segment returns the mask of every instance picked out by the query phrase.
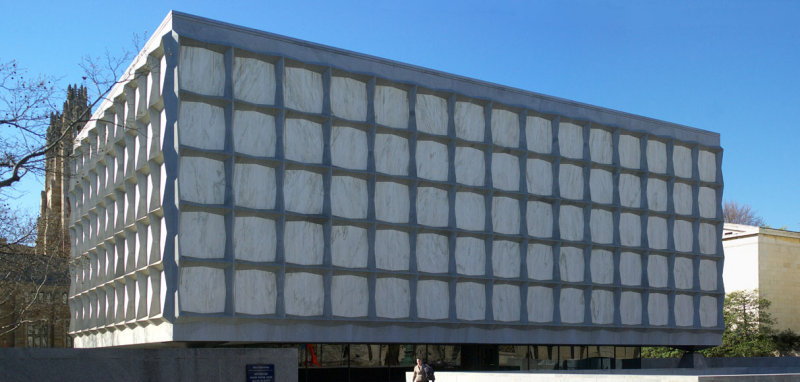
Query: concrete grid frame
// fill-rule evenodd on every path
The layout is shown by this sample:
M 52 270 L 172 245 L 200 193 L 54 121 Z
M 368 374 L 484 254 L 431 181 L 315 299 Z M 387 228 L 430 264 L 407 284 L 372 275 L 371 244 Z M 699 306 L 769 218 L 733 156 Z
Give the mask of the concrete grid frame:
M 129 81 L 116 87 L 75 141 L 75 178 L 71 182 L 73 262 L 70 302 L 76 347 L 90 347 L 185 341 L 420 343 L 663 345 L 714 345 L 722 333 L 721 154 L 718 134 L 407 65 L 171 11 L 129 70 Z

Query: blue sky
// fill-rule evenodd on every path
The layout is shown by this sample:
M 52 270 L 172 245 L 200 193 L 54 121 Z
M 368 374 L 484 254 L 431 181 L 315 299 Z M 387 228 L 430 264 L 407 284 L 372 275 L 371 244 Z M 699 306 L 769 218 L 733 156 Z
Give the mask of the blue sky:
M 772 226 L 800 230 L 800 113 L 800 1 L 509 1 L 405 1 L 399 2 L 365 1 L 320 2 L 300 1 L 194 1 L 154 2 L 73 1 L 65 2 L 0 0 L 0 10 L 7 16 L 0 26 L 0 61 L 14 59 L 32 72 L 60 77 L 62 86 L 81 81 L 80 57 L 101 55 L 131 44 L 132 34 L 155 30 L 170 9 L 496 83 L 718 132 L 724 149 L 723 170 L 725 185 L 724 198 L 751 205 Z M 42 180 L 30 179 L 17 188 L 17 205 L 37 211 Z

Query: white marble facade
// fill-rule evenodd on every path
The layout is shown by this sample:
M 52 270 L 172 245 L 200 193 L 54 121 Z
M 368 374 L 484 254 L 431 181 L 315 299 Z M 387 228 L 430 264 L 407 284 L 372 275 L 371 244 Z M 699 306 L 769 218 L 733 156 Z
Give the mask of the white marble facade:
M 122 91 L 76 142 L 78 182 L 73 182 L 73 250 L 78 270 L 110 264 L 96 272 L 76 271 L 71 299 L 74 334 L 123 323 L 162 319 L 166 308 L 176 316 L 282 318 L 470 323 L 497 322 L 519 325 L 550 325 L 717 328 L 721 295 L 719 238 L 721 185 L 718 148 L 560 116 L 408 84 L 237 49 L 193 43 L 181 45 L 174 65 L 177 75 L 174 102 L 166 106 L 157 90 L 141 100 Z M 164 107 L 175 107 L 173 126 L 151 126 L 143 137 L 126 134 L 113 121 L 149 126 L 166 120 Z M 151 54 L 147 84 L 163 89 L 163 49 Z M 170 157 L 160 151 L 173 130 L 176 140 Z M 164 249 L 170 234 L 175 249 Z M 165 202 L 179 211 L 164 213 Z

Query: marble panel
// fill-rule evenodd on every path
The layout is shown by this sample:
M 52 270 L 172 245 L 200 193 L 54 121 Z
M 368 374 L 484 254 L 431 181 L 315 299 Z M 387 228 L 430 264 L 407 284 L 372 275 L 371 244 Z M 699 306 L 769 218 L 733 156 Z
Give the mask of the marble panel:
M 570 288 L 562 288 L 559 299 L 560 305 L 560 310 L 561 322 L 571 324 L 583 323 L 584 321 L 585 300 L 584 291 L 580 289 Z
M 474 186 L 480 186 L 484 185 L 485 167 L 484 152 L 480 150 L 470 147 L 464 147 L 460 146 L 455 148 L 455 155 L 454 162 L 456 181 L 459 183 Z
M 601 129 L 594 129 L 590 129 L 589 143 L 590 155 L 592 161 L 605 164 L 611 164 L 613 159 L 612 150 L 612 134 L 608 131 Z
M 410 204 L 408 186 L 403 184 L 391 182 L 376 182 L 374 199 L 376 219 L 394 223 L 408 223 Z
M 409 154 L 409 140 L 403 137 L 391 134 L 375 134 L 375 141 L 374 158 L 376 171 L 393 175 L 408 175 L 408 169 L 410 157 Z
M 620 241 L 621 245 L 637 247 L 641 245 L 641 221 L 640 216 L 629 213 L 621 213 L 620 216 L 620 227 L 619 225 Z
M 334 115 L 341 118 L 357 121 L 366 121 L 367 115 L 367 92 L 365 83 L 351 78 L 345 77 L 332 76 L 330 93 L 331 101 L 331 110 Z
M 648 217 L 647 230 L 648 244 L 650 249 L 667 249 L 668 243 L 668 239 L 667 220 L 664 218 L 653 216 Z
M 284 231 L 284 253 L 286 262 L 289 263 L 305 265 L 317 265 L 322 264 L 324 244 L 323 239 L 323 226 L 307 221 L 286 221 Z
M 416 147 L 416 156 L 417 176 L 421 178 L 440 181 L 447 181 L 448 177 L 448 153 L 446 145 L 438 142 L 433 141 L 419 140 Z
M 541 159 L 532 158 L 527 159 L 526 174 L 527 189 L 529 193 L 548 196 L 552 194 L 552 175 L 552 163 Z
M 646 150 L 646 154 L 648 169 L 650 172 L 659 173 L 666 173 L 667 167 L 666 144 L 662 142 L 654 140 L 648 140 Z
M 417 200 L 416 204 L 417 218 L 418 223 L 424 225 L 440 227 L 444 227 L 448 225 L 449 216 L 448 191 L 433 187 L 417 187 Z
M 711 296 L 701 296 L 699 306 L 700 323 L 702 327 L 717 327 L 717 322 L 718 316 L 717 299 Z
M 583 199 L 584 181 L 583 169 L 582 167 L 570 164 L 559 164 L 559 187 L 561 196 L 564 198 L 579 200 Z
M 447 101 L 446 99 L 432 95 L 417 93 L 415 106 L 416 126 L 418 131 L 440 135 L 447 135 L 448 118 Z
M 519 182 L 520 171 L 519 164 L 519 160 L 516 156 L 504 153 L 492 153 L 492 163 L 491 167 L 493 186 L 494 188 L 509 191 L 518 191 L 520 183 Z
M 620 165 L 623 167 L 635 169 L 640 168 L 641 158 L 640 140 L 636 137 L 628 135 L 620 135 L 618 145 Z
M 319 316 L 323 314 L 324 304 L 324 285 L 323 276 L 318 274 L 303 272 L 288 272 L 285 274 L 284 287 L 284 297 L 285 311 L 287 315 L 302 316 Z
M 692 150 L 688 147 L 675 144 L 673 147 L 673 168 L 675 176 L 685 178 L 692 178 Z
M 673 201 L 675 212 L 676 214 L 687 215 L 691 215 L 693 206 L 692 186 L 685 183 L 675 182 L 673 189 Z
M 456 270 L 458 274 L 465 275 L 476 276 L 485 274 L 486 265 L 485 248 L 485 244 L 483 240 L 476 238 L 475 237 L 460 237 L 456 238 L 455 249 Z
M 234 220 L 234 257 L 239 260 L 263 262 L 270 262 L 275 261 L 276 255 L 276 225 L 273 220 L 255 216 L 236 216 Z
M 305 112 L 314 113 L 322 113 L 323 101 L 323 91 L 322 74 L 307 69 L 294 67 L 284 67 L 284 105 L 289 108 Z
M 409 236 L 407 232 L 392 230 L 376 230 L 375 237 L 375 247 L 376 267 L 379 269 L 401 271 L 405 271 L 409 270 L 410 246 Z
M 367 181 L 359 178 L 347 176 L 333 176 L 331 182 L 331 211 L 333 215 L 338 216 L 355 219 L 363 219 L 367 218 L 368 198 Z
M 573 123 L 567 122 L 560 122 L 558 130 L 558 138 L 560 154 L 563 156 L 568 158 L 579 159 L 583 159 L 583 127 Z
M 519 243 L 510 241 L 495 239 L 492 244 L 492 260 L 493 274 L 495 277 L 508 278 L 518 278 L 520 275 L 520 267 L 521 263 L 520 252 L 520 247 Z
M 700 289 L 706 291 L 716 291 L 718 282 L 717 279 L 717 262 L 712 260 L 704 260 L 706 259 L 700 261 L 699 272 Z
M 582 208 L 570 205 L 561 205 L 559 213 L 559 226 L 561 239 L 573 241 L 580 241 L 584 240 L 584 213 Z
M 225 130 L 226 132 L 224 109 L 220 107 L 201 102 L 181 101 L 179 108 L 179 114 L 177 124 L 178 136 L 179 144 L 203 149 L 214 150 L 223 150 L 225 146 Z
M 572 282 L 580 282 L 584 281 L 584 269 L 585 265 L 583 249 L 574 247 L 561 247 L 560 250 L 559 265 L 560 277 L 561 281 Z
M 528 278 L 536 280 L 553 280 L 553 248 L 549 245 L 529 243 L 527 250 L 527 272 Z
M 653 211 L 666 211 L 667 207 L 667 186 L 665 180 L 654 178 L 648 178 L 647 183 L 647 194 L 648 208 Z
M 274 116 L 268 114 L 252 111 L 240 110 L 236 110 L 234 114 L 232 131 L 234 148 L 235 152 L 249 155 L 267 157 L 274 157 L 276 149 L 276 129 Z
M 233 93 L 235 98 L 244 101 L 257 104 L 270 104 L 275 104 L 276 84 L 274 64 L 253 58 L 241 57 L 235 57 L 233 61 Z
M 417 271 L 428 273 L 447 273 L 449 266 L 449 245 L 447 236 L 429 233 L 421 233 L 417 235 L 416 247 Z
M 654 293 L 650 293 L 648 299 L 648 313 L 649 325 L 654 326 L 664 326 L 668 324 L 669 310 L 668 301 L 668 297 L 666 294 Z
M 599 249 L 592 249 L 590 259 L 590 267 L 591 279 L 593 283 L 602 284 L 609 284 L 613 283 L 615 273 L 613 255 L 611 251 Z
M 219 96 L 224 96 L 225 76 L 225 70 L 224 55 L 214 51 L 203 48 L 182 45 L 180 48 L 178 69 L 179 83 L 180 89 L 185 90 L 204 95 Z
M 275 209 L 276 189 L 275 169 L 270 167 L 257 164 L 243 163 L 235 163 L 234 168 L 233 190 L 235 205 L 237 206 L 256 209 Z
M 641 296 L 639 293 L 627 291 L 622 291 L 620 299 L 620 313 L 621 323 L 624 325 L 640 325 L 642 322 L 642 303 Z
M 649 286 L 656 288 L 664 288 L 668 286 L 668 261 L 667 257 L 659 255 L 649 255 L 648 258 L 647 271 Z
M 363 317 L 367 316 L 368 310 L 369 295 L 367 278 L 358 276 L 348 275 L 333 275 L 331 282 L 331 299 L 332 315 L 340 317 Z
M 474 282 L 458 282 L 456 286 L 456 316 L 458 320 L 475 321 L 484 320 L 486 315 L 485 310 L 486 301 L 485 292 L 485 287 L 483 284 Z
M 323 155 L 323 138 L 322 125 L 309 120 L 296 118 L 286 118 L 284 130 L 284 155 L 286 159 L 302 162 L 311 163 L 322 163 Z
M 457 192 L 455 200 L 455 218 L 457 228 L 476 231 L 484 231 L 486 220 L 484 195 L 468 192 Z
M 485 118 L 483 106 L 467 102 L 458 101 L 455 105 L 454 116 L 456 136 L 463 139 L 473 141 L 483 141 L 485 132 Z
M 604 244 L 612 244 L 614 237 L 614 228 L 613 215 L 611 211 L 600 209 L 592 209 L 590 217 L 590 231 L 592 242 Z
M 449 304 L 442 302 L 449 301 L 448 283 L 443 281 L 433 280 L 418 280 L 417 285 L 416 301 L 417 307 L 417 316 L 421 319 L 447 319 L 449 314 Z
M 492 303 L 493 317 L 495 321 L 506 322 L 512 322 L 519 321 L 520 317 L 520 310 L 521 302 L 519 286 L 504 284 L 495 284 L 493 287 Z
M 506 197 L 492 197 L 492 225 L 494 232 L 505 234 L 520 234 L 520 210 L 518 200 Z
M 527 228 L 528 234 L 531 236 L 543 238 L 550 238 L 553 234 L 553 216 L 552 205 L 546 202 L 534 201 L 528 201 L 526 210 Z
M 698 197 L 698 204 L 700 216 L 704 218 L 717 218 L 717 211 L 718 201 L 716 197 L 716 192 L 714 189 L 707 187 L 700 187 Z
M 323 207 L 323 178 L 321 174 L 303 170 L 285 170 L 284 181 L 284 190 L 285 210 L 290 211 L 308 214 L 321 214 Z
M 185 256 L 199 258 L 223 258 L 225 254 L 226 233 L 225 220 L 223 215 L 203 212 L 194 212 L 182 211 L 179 216 L 179 252 L 181 256 Z
M 548 154 L 552 151 L 552 122 L 548 119 L 536 116 L 526 116 L 526 141 L 528 150 L 539 153 Z
M 375 284 L 375 308 L 377 317 L 395 319 L 408 318 L 410 313 L 410 289 L 408 280 L 396 278 L 377 278 Z
M 528 287 L 527 302 L 528 322 L 549 322 L 553 321 L 554 305 L 553 290 L 550 288 L 538 286 Z
M 682 257 L 676 257 L 674 264 L 674 273 L 675 287 L 678 289 L 693 289 L 693 277 L 694 273 L 693 265 L 693 261 L 690 259 Z
M 699 240 L 700 252 L 704 254 L 716 254 L 719 237 L 717 234 L 717 229 L 714 225 L 706 223 L 701 223 L 699 229 Z
M 205 313 L 224 313 L 226 300 L 225 274 L 224 269 L 204 267 L 181 267 L 180 272 L 180 279 L 178 287 L 179 309 L 184 312 Z
M 613 174 L 609 171 L 598 169 L 591 169 L 590 174 L 590 181 L 589 179 L 591 200 L 596 203 L 601 203 L 608 204 L 612 203 L 613 199 L 614 186 L 613 185 Z
M 376 123 L 390 127 L 404 129 L 408 128 L 409 112 L 409 104 L 407 91 L 390 86 L 379 85 L 375 87 L 374 104 L 374 108 Z
M 712 152 L 704 150 L 699 150 L 698 163 L 699 176 L 701 181 L 712 182 L 716 182 L 716 155 Z
M 351 226 L 336 225 L 331 227 L 331 250 L 332 264 L 337 267 L 358 268 L 366 268 L 368 261 L 368 254 L 369 250 L 367 229 L 359 227 Z
M 331 129 L 331 140 L 330 145 L 332 165 L 345 168 L 360 170 L 366 170 L 368 153 L 367 135 L 365 131 L 355 128 L 347 126 L 334 125 Z
M 674 247 L 676 251 L 683 252 L 691 252 L 693 247 L 693 239 L 692 222 L 683 220 L 678 220 L 676 219 L 674 223 L 674 229 L 673 233 L 674 237 Z
M 593 290 L 591 296 L 590 309 L 591 313 L 592 323 L 597 324 L 609 324 L 613 323 L 614 313 L 615 309 L 614 294 L 612 291 L 604 290 Z
M 519 136 L 520 132 L 519 119 L 516 113 L 501 109 L 492 109 L 491 114 L 491 126 L 492 140 L 495 145 L 510 147 L 519 147 Z
M 675 324 L 677 326 L 693 326 L 694 322 L 694 313 L 693 296 L 679 294 L 675 296 L 674 310 Z
M 277 293 L 277 288 L 276 275 L 272 272 L 253 269 L 246 269 L 235 271 L 235 284 L 234 303 L 236 313 L 259 315 L 276 313 Z
M 641 206 L 641 181 L 638 176 L 622 173 L 619 177 L 619 184 L 620 204 L 625 207 L 640 208 Z

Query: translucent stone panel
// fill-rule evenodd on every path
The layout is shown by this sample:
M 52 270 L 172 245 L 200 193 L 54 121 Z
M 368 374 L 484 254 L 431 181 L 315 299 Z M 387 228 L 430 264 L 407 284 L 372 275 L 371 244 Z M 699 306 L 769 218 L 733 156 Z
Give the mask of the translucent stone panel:
M 374 103 L 376 123 L 389 127 L 405 129 L 408 127 L 409 111 L 409 106 L 407 92 L 404 90 L 389 86 L 385 86 L 377 85 L 375 89 Z
M 655 211 L 666 211 L 667 205 L 667 192 L 666 181 L 655 178 L 648 178 L 647 183 L 647 200 L 649 209 Z
M 233 136 L 234 150 L 239 153 L 256 156 L 269 157 L 275 157 L 276 142 L 275 119 L 273 115 L 252 111 L 235 110 L 234 114 L 233 125 Z
M 592 209 L 590 217 L 590 231 L 592 242 L 596 243 L 609 244 L 613 242 L 614 232 L 613 215 L 611 211 L 599 209 Z
M 367 141 L 367 135 L 365 131 L 355 128 L 347 126 L 334 125 L 331 129 L 331 140 L 330 144 L 331 154 L 331 163 L 335 166 L 352 169 L 363 170 L 367 170 L 367 152 L 368 148 Z
M 367 315 L 369 296 L 367 278 L 350 275 L 333 275 L 331 282 L 331 302 L 332 312 L 334 316 L 345 317 L 363 317 Z
M 512 278 L 516 278 L 520 276 L 520 248 L 519 243 L 502 240 L 495 240 L 492 244 L 492 261 L 493 273 L 495 277 Z
M 520 215 L 519 202 L 514 199 L 506 197 L 492 197 L 492 226 L 494 231 L 503 234 L 518 234 L 520 231 Z
M 619 177 L 619 184 L 620 204 L 625 207 L 640 208 L 641 206 L 641 181 L 638 176 L 622 173 Z
M 322 213 L 323 203 L 323 179 L 322 175 L 314 172 L 299 170 L 286 170 L 284 177 L 284 192 L 285 206 L 286 210 L 296 212 L 310 214 L 318 214 Z
M 698 197 L 698 204 L 700 216 L 706 218 L 716 218 L 717 204 L 716 193 L 714 189 L 706 187 L 700 187 Z
M 272 220 L 254 216 L 237 216 L 234 220 L 234 258 L 241 260 L 264 262 L 270 262 L 275 260 L 276 250 L 276 229 L 275 222 Z
M 620 213 L 620 224 L 619 228 L 620 238 L 620 243 L 625 246 L 631 246 L 635 247 L 641 245 L 641 220 L 638 215 L 627 213 Z
M 700 299 L 699 308 L 700 322 L 702 327 L 716 327 L 717 325 L 718 312 L 717 307 L 717 298 L 710 296 L 701 296 Z
M 583 168 L 572 164 L 560 164 L 559 169 L 559 187 L 561 196 L 565 198 L 578 200 L 583 199 L 584 183 Z
M 449 301 L 449 295 L 447 282 L 435 280 L 419 280 L 417 284 L 416 302 L 417 304 L 417 316 L 422 319 L 444 319 L 448 318 L 449 310 L 449 304 L 441 303 L 444 301 Z
M 612 291 L 604 290 L 593 290 L 591 296 L 591 301 L 590 306 L 592 323 L 597 324 L 609 324 L 613 323 L 614 309 L 615 305 Z
M 407 175 L 409 162 L 409 146 L 408 139 L 400 136 L 389 134 L 375 134 L 375 165 L 376 171 L 393 175 Z
M 536 286 L 532 286 L 528 288 L 527 303 L 528 320 L 531 322 L 551 322 L 553 319 L 554 301 L 553 296 L 553 291 L 551 288 Z
M 579 207 L 570 205 L 561 205 L 559 215 L 559 226 L 561 239 L 575 241 L 582 241 L 584 238 L 584 220 L 583 209 Z
M 184 256 L 200 258 L 223 258 L 225 253 L 226 231 L 224 217 L 223 215 L 201 212 L 181 212 L 179 222 L 179 233 L 180 255 Z
M 675 287 L 679 289 L 693 289 L 693 277 L 694 273 L 693 266 L 693 261 L 690 259 L 682 257 L 676 257 L 674 265 L 674 273 Z
M 306 119 L 290 118 L 285 119 L 284 138 L 284 146 L 286 159 L 302 162 L 311 163 L 321 163 L 323 155 L 323 136 L 321 124 Z
M 484 155 L 483 151 L 470 147 L 462 147 L 460 146 L 455 148 L 455 156 L 454 163 L 456 180 L 458 183 L 475 186 L 482 186 L 484 183 L 485 167 Z
M 624 325 L 638 325 L 642 323 L 642 307 L 641 294 L 634 292 L 625 291 L 621 293 L 620 304 L 620 309 L 621 323 Z
M 649 285 L 651 287 L 660 288 L 667 287 L 668 277 L 668 265 L 666 256 L 654 255 L 650 255 L 648 258 L 647 270 Z
M 331 227 L 331 250 L 332 264 L 335 266 L 351 268 L 364 268 L 367 266 L 369 246 L 368 241 L 367 230 L 361 227 L 349 226 L 337 226 Z
M 706 254 L 717 254 L 717 245 L 719 238 L 716 227 L 714 225 L 705 223 L 701 223 L 699 230 L 699 244 L 701 253 Z
M 484 241 L 473 237 L 460 237 L 456 238 L 455 251 L 456 270 L 458 274 L 475 276 L 478 275 L 484 275 L 486 266 L 485 253 L 485 245 Z
M 223 269 L 204 267 L 182 267 L 180 271 L 180 278 L 178 290 L 181 311 L 199 313 L 219 313 L 224 312 L 225 308 L 226 291 L 225 282 L 225 272 Z
M 294 67 L 285 67 L 284 72 L 284 103 L 286 107 L 305 112 L 314 113 L 321 113 L 323 100 L 323 87 L 321 74 L 310 70 Z
M 612 252 L 606 250 L 594 249 L 591 251 L 590 266 L 591 279 L 593 283 L 602 284 L 611 284 L 614 280 L 614 264 Z
M 455 132 L 457 137 L 467 140 L 474 141 L 483 141 L 485 132 L 485 119 L 483 106 L 467 102 L 459 102 L 455 104 L 454 118 L 455 122 Z
M 359 121 L 365 121 L 367 116 L 367 104 L 366 83 L 350 78 L 333 76 L 331 79 L 331 87 L 330 92 L 332 113 L 338 117 L 350 120 Z
M 418 93 L 416 96 L 415 113 L 417 130 L 423 132 L 440 135 L 447 135 L 448 116 L 447 107 L 447 100 L 443 98 L 432 95 Z
M 610 204 L 613 200 L 613 174 L 608 171 L 600 169 L 591 169 L 590 174 L 590 190 L 591 200 L 596 203 Z
M 591 129 L 589 139 L 590 156 L 592 161 L 605 164 L 612 164 L 612 134 L 608 131 L 600 129 Z
M 495 284 L 493 288 L 492 302 L 493 312 L 493 317 L 495 321 L 508 322 L 519 321 L 520 317 L 520 292 L 518 286 L 505 284 Z
M 285 274 L 284 289 L 285 311 L 287 315 L 306 316 L 317 316 L 322 315 L 324 306 L 324 295 L 323 276 L 317 274 L 302 272 L 289 272 Z
M 224 95 L 225 78 L 225 70 L 224 55 L 214 51 L 198 47 L 180 46 L 179 71 L 179 88 L 201 94 L 215 96 L 220 96 Z
M 421 233 L 417 235 L 416 249 L 417 265 L 417 271 L 429 273 L 448 273 L 449 258 L 448 241 L 447 236 L 428 233 Z
M 562 281 L 571 282 L 580 282 L 584 280 L 584 268 L 585 264 L 583 251 L 581 248 L 571 247 L 561 247 L 560 252 L 559 264 L 560 278 Z
M 692 210 L 693 204 L 692 189 L 691 185 L 683 183 L 675 182 L 673 189 L 673 200 L 675 212 L 682 215 L 692 215 Z
M 700 288 L 705 291 L 713 291 L 717 290 L 717 262 L 710 260 L 700 260 L 699 272 Z
M 692 174 L 692 152 L 690 148 L 684 146 L 678 145 L 673 145 L 673 167 L 675 176 L 680 177 L 687 178 L 691 178 Z
M 333 215 L 355 219 L 363 219 L 367 217 L 368 199 L 367 181 L 363 179 L 346 176 L 333 176 L 331 182 L 331 209 Z
M 485 203 L 484 196 L 480 194 L 467 192 L 456 192 L 455 211 L 456 227 L 463 229 L 477 231 L 483 231 L 485 227 L 486 214 L 485 213 Z
M 375 245 L 376 267 L 380 269 L 401 271 L 400 270 L 409 270 L 410 248 L 409 236 L 407 232 L 392 230 L 376 230 L 375 237 Z
M 485 306 L 486 302 L 485 291 L 485 287 L 483 284 L 474 282 L 459 282 L 456 286 L 456 315 L 457 319 L 470 321 L 485 320 Z
M 693 240 L 692 223 L 688 221 L 682 220 L 675 220 L 674 227 L 674 243 L 676 251 L 685 252 L 691 252 L 693 247 Z
M 447 196 L 448 191 L 433 187 L 417 187 L 417 200 L 416 204 L 417 216 L 417 222 L 423 225 L 443 227 L 448 225 L 449 212 L 449 208 Z
M 251 269 L 237 270 L 235 273 L 235 311 L 239 313 L 256 315 L 269 314 L 274 314 L 276 311 L 277 293 L 277 286 L 276 277 L 274 273 L 266 271 Z
M 652 249 L 667 249 L 668 241 L 667 237 L 668 233 L 667 226 L 667 220 L 660 217 L 651 216 L 648 217 L 647 234 L 649 247 Z
M 657 293 L 651 293 L 648 298 L 648 312 L 649 324 L 655 326 L 663 326 L 668 324 L 669 311 L 668 304 L 668 295 Z
M 235 163 L 234 168 L 233 190 L 235 205 L 243 207 L 258 209 L 271 209 L 275 207 L 276 189 L 275 171 L 273 168 L 256 164 L 244 163 Z
M 553 280 L 553 250 L 551 246 L 540 244 L 531 244 L 528 245 L 527 252 L 527 273 L 529 278 L 536 280 Z
M 417 141 L 416 154 L 417 176 L 421 178 L 440 181 L 446 181 L 448 177 L 448 156 L 447 145 L 438 142 L 421 140 Z
M 306 221 L 286 221 L 284 231 L 284 249 L 286 262 L 291 263 L 305 265 L 317 265 L 322 264 L 324 244 L 323 241 L 323 229 L 322 225 L 313 223 Z
M 549 154 L 552 149 L 552 128 L 550 120 L 536 116 L 528 116 L 526 119 L 526 141 L 528 150 L 539 153 Z
M 376 315 L 379 317 L 396 319 L 409 317 L 410 301 L 410 289 L 408 280 L 396 278 L 377 278 L 375 285 L 375 303 Z
M 648 140 L 646 150 L 646 154 L 648 169 L 650 172 L 661 173 L 666 173 L 667 164 L 666 153 L 666 144 L 662 142 L 653 140 Z
M 491 129 L 493 144 L 508 147 L 519 147 L 519 134 L 520 132 L 519 119 L 517 114 L 503 109 L 493 109 L 491 113 Z
M 519 164 L 519 159 L 515 156 L 503 153 L 492 153 L 492 164 L 491 166 L 493 187 L 497 189 L 512 191 L 519 191 L 519 177 L 520 173 Z
M 712 182 L 716 182 L 716 155 L 711 152 L 703 150 L 699 150 L 698 163 L 699 176 L 701 181 Z
M 394 223 L 404 223 L 408 222 L 410 205 L 409 196 L 409 190 L 407 185 L 391 182 L 376 182 L 374 199 L 375 207 L 376 219 Z
M 561 321 L 564 323 L 584 323 L 584 316 L 585 302 L 584 291 L 580 289 L 570 288 L 562 288 L 560 295 L 560 311 Z
M 224 167 L 224 162 L 202 157 L 195 157 L 181 156 L 179 162 L 179 169 L 178 182 L 180 199 L 197 203 L 214 204 L 222 204 L 225 200 L 225 189 L 226 183 Z
M 640 143 L 639 138 L 628 135 L 620 135 L 619 140 L 619 149 L 618 147 L 620 163 L 622 167 L 637 169 L 640 167 L 641 158 L 640 153 L 641 155 Z
M 257 104 L 274 104 L 275 100 L 276 86 L 274 64 L 253 58 L 239 57 L 235 57 L 233 61 L 233 94 L 234 98 Z
M 560 154 L 565 157 L 576 159 L 583 159 L 583 129 L 581 126 L 567 122 L 560 122 L 558 130 L 558 137 Z
M 223 108 L 206 103 L 198 102 L 180 101 L 178 123 L 178 137 L 180 144 L 204 149 L 215 150 L 222 150 L 225 146 L 225 120 Z
M 694 314 L 693 297 L 688 295 L 683 295 L 679 294 L 675 296 L 674 313 L 676 326 L 692 326 L 694 322 Z
M 529 193 L 548 196 L 552 194 L 552 163 L 548 161 L 539 159 L 532 158 L 527 160 L 526 175 L 527 189 Z
M 526 215 L 528 235 L 536 237 L 547 238 L 552 237 L 553 229 L 553 216 L 552 205 L 548 203 L 536 201 L 529 201 L 527 205 Z

